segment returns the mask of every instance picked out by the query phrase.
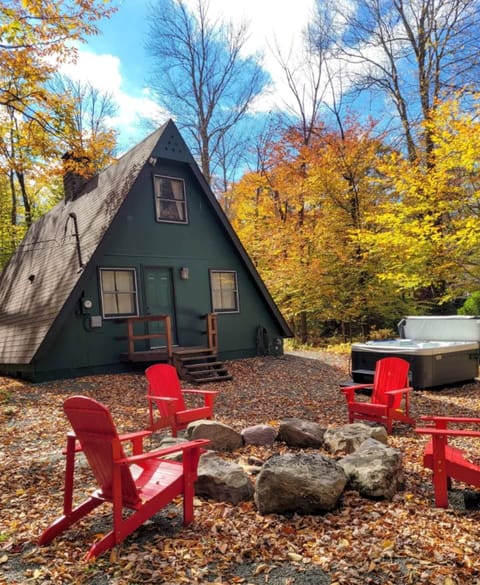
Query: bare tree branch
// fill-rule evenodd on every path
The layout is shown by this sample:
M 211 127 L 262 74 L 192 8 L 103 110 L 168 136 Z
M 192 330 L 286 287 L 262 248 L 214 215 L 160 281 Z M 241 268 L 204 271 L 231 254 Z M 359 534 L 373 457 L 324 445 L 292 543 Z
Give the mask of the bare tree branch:
M 222 167 L 222 155 L 225 151 L 225 140 L 236 128 L 240 121 L 246 117 L 254 99 L 261 91 L 266 81 L 266 77 L 256 57 L 245 57 L 245 47 L 248 36 L 248 26 L 244 23 L 238 26 L 209 18 L 209 1 L 197 0 L 194 12 L 190 12 L 184 0 L 156 0 L 151 7 L 151 23 L 147 48 L 153 60 L 152 84 L 161 105 L 175 117 L 179 126 L 187 131 L 192 150 L 200 160 L 202 171 L 208 182 L 212 182 L 212 175 L 216 166 Z
M 330 42 L 336 46 L 338 57 L 344 60 L 351 72 L 349 82 L 359 91 L 377 92 L 388 98 L 393 105 L 401 125 L 405 145 L 410 159 L 415 160 L 420 156 L 419 147 L 422 139 L 428 159 L 432 146 L 428 131 L 419 133 L 419 122 L 429 119 L 431 112 L 443 95 L 461 89 L 478 89 L 478 75 L 480 71 L 480 54 L 478 13 L 480 6 L 479 0 L 355 0 L 346 4 L 331 0 L 318 0 L 318 14 L 325 14 L 326 6 L 337 26 L 330 28 Z

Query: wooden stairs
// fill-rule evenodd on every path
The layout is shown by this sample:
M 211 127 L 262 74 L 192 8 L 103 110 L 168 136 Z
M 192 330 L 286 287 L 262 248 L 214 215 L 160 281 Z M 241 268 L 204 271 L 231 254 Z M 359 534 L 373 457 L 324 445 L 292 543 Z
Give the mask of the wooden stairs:
M 180 378 L 195 384 L 200 384 L 224 381 L 232 379 L 224 363 L 218 360 L 217 351 L 213 348 L 208 348 L 194 347 L 192 348 L 174 348 L 172 354 L 172 363 L 176 368 Z

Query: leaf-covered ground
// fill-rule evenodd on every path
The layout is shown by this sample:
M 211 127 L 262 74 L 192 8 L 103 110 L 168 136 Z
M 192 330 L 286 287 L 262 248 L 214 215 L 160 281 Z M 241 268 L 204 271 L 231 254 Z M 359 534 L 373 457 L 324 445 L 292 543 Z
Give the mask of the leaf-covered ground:
M 187 528 L 182 527 L 180 506 L 170 505 L 125 541 L 120 547 L 89 564 L 82 560 L 91 542 L 109 528 L 109 508 L 103 507 L 43 548 L 35 544 L 42 530 L 61 513 L 64 465 L 61 452 L 68 427 L 62 412 L 62 401 L 71 394 L 89 394 L 109 406 L 121 432 L 145 427 L 147 419 L 144 376 L 138 374 L 87 377 L 35 385 L 8 378 L 0 378 L 0 582 L 11 584 L 36 583 L 112 585 L 205 583 L 258 585 L 409 584 L 441 585 L 480 584 L 480 514 L 477 508 L 465 504 L 463 494 L 474 496 L 470 488 L 455 483 L 449 510 L 434 509 L 430 471 L 422 469 L 421 452 L 426 438 L 415 434 L 413 429 L 399 424 L 388 442 L 403 452 L 406 488 L 391 501 L 374 501 L 361 498 L 355 491 L 346 491 L 337 510 L 321 516 L 259 516 L 252 501 L 237 506 L 196 498 L 195 522 Z M 216 418 L 239 430 L 255 423 L 277 424 L 282 417 L 299 417 L 332 426 L 346 423 L 346 407 L 337 383 L 348 378 L 348 358 L 329 353 L 287 355 L 281 358 L 258 358 L 228 363 L 234 380 L 211 386 L 220 391 L 216 407 Z M 437 390 L 413 392 L 412 414 L 450 414 L 476 416 L 479 411 L 479 384 L 475 383 Z M 227 457 L 247 463 L 252 458 L 263 460 L 286 447 L 279 444 L 272 449 L 249 447 Z M 87 470 L 82 469 L 78 487 L 87 491 L 92 482 Z M 475 457 L 479 453 L 478 444 L 465 439 L 462 445 Z

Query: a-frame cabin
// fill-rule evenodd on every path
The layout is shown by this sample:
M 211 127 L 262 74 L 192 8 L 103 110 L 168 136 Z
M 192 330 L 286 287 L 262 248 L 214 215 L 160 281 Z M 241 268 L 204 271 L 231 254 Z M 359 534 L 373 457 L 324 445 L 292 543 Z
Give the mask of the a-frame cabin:
M 201 382 L 226 376 L 221 360 L 249 357 L 262 353 L 282 354 L 283 338 L 291 336 L 291 332 L 200 171 L 174 123 L 169 121 L 109 167 L 85 183 L 71 174 L 65 177 L 65 199 L 31 226 L 24 240 L 0 276 L 0 374 L 26 378 L 35 381 L 99 373 L 126 371 L 136 363 L 167 361 L 175 363 L 182 375 Z

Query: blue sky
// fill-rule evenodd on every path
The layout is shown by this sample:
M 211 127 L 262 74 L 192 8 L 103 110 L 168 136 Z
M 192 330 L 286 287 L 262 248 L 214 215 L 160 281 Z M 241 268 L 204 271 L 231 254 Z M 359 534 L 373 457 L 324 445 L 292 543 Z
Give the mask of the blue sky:
M 148 74 L 149 58 L 145 50 L 145 44 L 148 31 L 148 8 L 151 0 L 118 0 L 119 10 L 110 18 L 100 23 L 100 34 L 89 38 L 86 44 L 80 45 L 78 62 L 74 65 L 66 66 L 61 71 L 76 79 L 87 80 L 103 91 L 110 92 L 118 107 L 118 114 L 111 122 L 114 127 L 120 130 L 119 150 L 128 150 L 150 132 L 139 120 L 143 117 L 151 117 L 160 125 L 170 116 L 156 104 L 148 85 Z M 272 109 L 274 99 L 278 105 L 285 99 L 285 88 L 280 69 L 270 50 L 273 45 L 278 44 L 284 53 L 296 54 L 302 31 L 313 11 L 315 0 L 253 0 L 210 0 L 210 10 L 212 17 L 218 17 L 236 22 L 245 19 L 250 23 L 250 37 L 247 49 L 253 53 L 259 50 L 265 52 L 264 65 L 274 81 L 269 93 L 256 104 L 259 109 L 265 111 Z M 187 4 L 194 5 L 196 0 L 186 0 Z
M 134 93 L 144 85 L 147 71 L 144 46 L 146 35 L 148 31 L 147 8 L 148 2 L 141 0 L 121 0 L 119 4 L 120 8 L 110 19 L 103 20 L 99 26 L 101 33 L 89 39 L 87 48 L 97 54 L 110 54 L 116 56 L 120 59 L 120 69 L 125 90 Z

